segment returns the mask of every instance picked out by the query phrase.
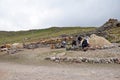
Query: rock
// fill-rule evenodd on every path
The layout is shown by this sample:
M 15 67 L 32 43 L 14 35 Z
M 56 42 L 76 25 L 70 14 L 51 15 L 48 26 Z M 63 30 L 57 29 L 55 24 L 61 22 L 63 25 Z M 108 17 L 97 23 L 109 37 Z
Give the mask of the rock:
M 50 57 L 51 62 L 52 61 L 55 61 L 56 57 L 54 56 L 52 57 Z
M 61 61 L 56 59 L 55 62 L 58 63 Z
M 50 60 L 51 58 L 50 57 L 46 57 L 45 60 Z
M 67 61 L 72 62 L 73 62 L 73 58 L 71 57 L 67 57 Z
M 100 61 L 97 57 L 95 60 L 94 58 L 94 63 L 100 63 Z
M 61 57 L 67 54 L 64 52 L 63 52 L 61 53 L 56 54 L 56 56 Z
M 82 57 L 78 57 L 77 59 L 78 63 L 81 63 L 83 58 Z
M 63 61 L 68 62 L 69 61 L 67 57 L 63 58 Z
M 118 64 L 120 64 L 120 57 L 118 60 Z
M 60 57 L 60 61 L 64 61 L 65 57 Z
M 76 63 L 80 61 L 76 58 L 74 58 L 73 57 L 72 62 L 76 62 Z
M 88 58 L 88 63 L 93 63 L 94 62 L 93 58 Z
M 82 62 L 88 62 L 86 58 L 84 58 L 83 57 Z
M 113 58 L 113 62 L 116 63 L 117 63 L 117 58 Z
M 110 63 L 114 63 L 114 62 L 113 58 L 110 58 Z
M 114 61 L 114 63 L 120 64 L 120 59 L 119 58 L 115 58 Z

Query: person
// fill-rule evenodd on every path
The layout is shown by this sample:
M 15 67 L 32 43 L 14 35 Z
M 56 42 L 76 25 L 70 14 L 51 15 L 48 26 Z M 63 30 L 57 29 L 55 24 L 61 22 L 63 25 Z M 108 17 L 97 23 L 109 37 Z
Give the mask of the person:
M 62 44 L 61 47 L 64 48 L 65 48 L 66 44 L 66 43 L 65 39 L 63 42 L 62 40 Z
M 89 44 L 85 38 L 82 43 L 82 48 L 85 52 L 87 49 L 88 46 L 89 48 Z
M 73 50 L 77 49 L 77 41 L 76 40 L 72 40 L 72 46 Z
M 82 39 L 82 37 L 80 36 L 78 37 L 79 45 L 81 43 Z
M 64 48 L 66 47 L 67 39 L 65 37 L 64 40 L 62 42 L 61 47 Z
M 77 41 L 78 47 L 82 47 L 81 46 L 82 37 L 80 36 L 78 36 Z
M 77 45 L 76 40 L 73 40 L 72 42 L 72 46 L 76 46 Z

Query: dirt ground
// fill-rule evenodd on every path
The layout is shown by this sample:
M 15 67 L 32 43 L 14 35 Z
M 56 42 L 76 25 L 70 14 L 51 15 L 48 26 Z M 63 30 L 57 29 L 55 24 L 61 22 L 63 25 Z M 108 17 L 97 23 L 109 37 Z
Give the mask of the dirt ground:
M 0 62 L 0 80 L 120 80 L 120 65 L 116 64 L 115 65 L 111 64 L 98 64 L 100 65 L 96 64 L 94 65 L 88 64 L 67 64 L 69 65 L 63 64 L 55 64 L 51 66 L 41 66 L 29 65 L 25 65 L 12 63 L 4 62 Z
M 50 48 L 39 48 L 34 50 L 30 50 L 24 49 L 24 50 L 14 54 L 6 54 L 5 52 L 0 53 L 0 80 L 120 80 L 120 64 L 89 64 L 81 63 L 83 64 L 71 63 L 56 63 L 48 61 L 46 61 L 43 59 L 47 56 L 53 56 L 60 53 L 60 54 L 64 52 L 66 55 L 64 56 L 77 56 L 94 57 L 120 57 L 120 48 L 115 48 L 103 50 L 87 51 L 88 52 L 80 51 L 67 51 L 66 53 L 65 49 L 55 49 L 51 50 Z

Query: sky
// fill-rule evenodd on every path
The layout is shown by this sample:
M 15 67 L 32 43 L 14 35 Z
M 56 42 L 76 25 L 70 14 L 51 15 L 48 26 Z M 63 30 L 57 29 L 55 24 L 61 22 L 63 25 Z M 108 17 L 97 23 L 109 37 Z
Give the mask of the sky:
M 64 27 L 75 26 L 90 27 L 88 26 L 94 27 L 92 26 L 98 27 L 102 25 L 110 18 L 114 18 L 120 20 L 120 0 L 0 0 L 0 32 L 1 30 L 8 31 L 14 31 L 25 30 L 36 29 L 40 29 L 52 27 Z

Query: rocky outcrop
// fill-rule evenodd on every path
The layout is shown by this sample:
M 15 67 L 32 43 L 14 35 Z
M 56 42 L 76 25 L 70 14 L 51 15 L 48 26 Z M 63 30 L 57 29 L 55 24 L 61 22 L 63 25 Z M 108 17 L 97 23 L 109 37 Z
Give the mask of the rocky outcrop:
M 98 31 L 103 31 L 111 29 L 111 28 L 120 27 L 120 21 L 119 21 L 116 19 L 109 19 L 108 21 L 99 28 L 98 27 Z
M 96 31 L 93 32 L 95 34 L 99 35 L 99 36 L 105 37 L 106 39 L 108 39 L 109 41 L 111 41 L 111 42 L 120 42 L 120 39 L 118 34 L 119 34 L 119 28 L 120 28 L 120 21 L 116 19 L 110 19 L 107 21 L 101 26 L 99 28 L 96 29 Z M 113 30 L 115 30 L 114 32 Z M 111 31 L 112 30 L 112 31 Z M 113 31 L 113 32 L 112 31 Z M 116 31 L 116 32 L 115 32 Z

